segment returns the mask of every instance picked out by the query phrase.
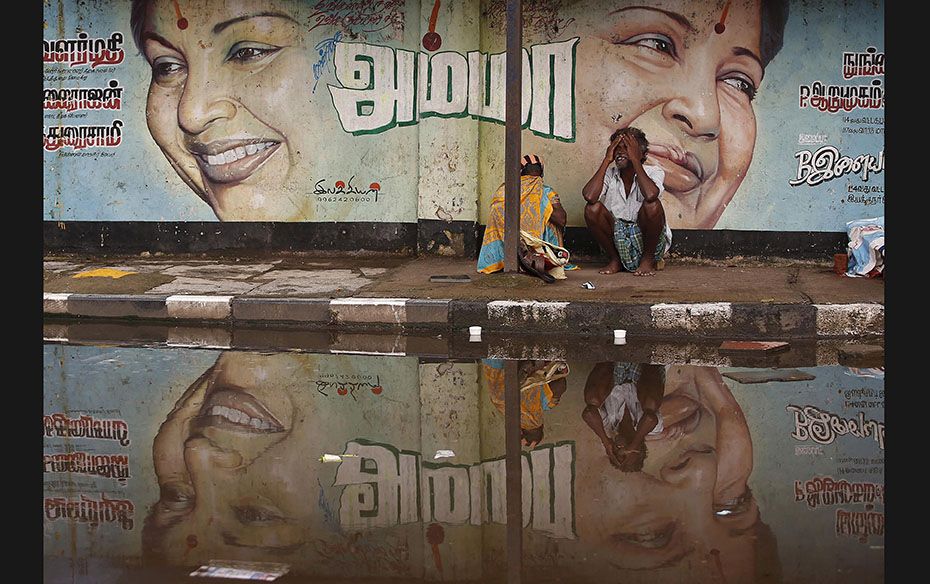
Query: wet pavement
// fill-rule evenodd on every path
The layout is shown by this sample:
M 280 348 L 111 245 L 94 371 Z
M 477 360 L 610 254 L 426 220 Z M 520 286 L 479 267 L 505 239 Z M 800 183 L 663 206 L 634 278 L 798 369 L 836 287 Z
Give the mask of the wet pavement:
M 710 582 L 884 582 L 884 364 L 876 346 L 800 342 L 780 356 L 733 357 L 696 341 L 616 346 L 573 338 L 551 343 L 535 338 L 489 337 L 476 344 L 455 338 L 347 337 L 324 332 L 264 331 L 222 350 L 178 347 L 127 330 L 46 324 L 44 355 L 44 573 L 46 582 L 119 583 L 218 581 L 187 575 L 208 563 L 228 567 L 235 561 L 287 566 L 279 582 L 516 582 Z
M 597 273 L 603 263 L 586 261 L 578 263 L 580 269 L 567 272 L 568 279 L 548 285 L 533 276 L 477 273 L 474 259 L 427 256 L 412 258 L 388 257 L 329 257 L 305 254 L 266 254 L 259 257 L 179 255 L 89 256 L 70 254 L 46 254 L 44 261 L 44 291 L 50 293 L 142 294 L 155 295 L 190 294 L 236 295 L 271 298 L 302 297 L 344 297 L 348 296 L 471 299 L 532 299 L 544 301 L 679 302 L 842 303 L 884 303 L 884 283 L 882 279 L 848 278 L 834 274 L 832 259 L 822 262 L 773 258 L 764 261 L 736 258 L 726 260 L 670 259 L 656 277 L 640 278 L 626 272 L 609 276 Z M 431 283 L 430 276 L 468 275 L 468 283 Z M 591 291 L 580 286 L 588 280 L 596 286 Z
M 836 337 L 878 337 L 884 335 L 884 280 L 849 278 L 833 273 L 832 263 L 782 260 L 754 261 L 738 258 L 717 261 L 673 258 L 653 277 L 640 278 L 629 274 L 599 275 L 599 263 L 579 263 L 579 269 L 567 272 L 568 279 L 549 284 L 523 274 L 476 274 L 474 259 L 434 257 L 326 257 L 278 254 L 259 257 L 143 256 L 92 257 L 73 255 L 45 255 L 43 279 L 44 313 L 49 316 L 288 325 L 307 325 L 382 329 L 466 329 L 473 325 L 500 331 L 609 334 L 616 328 L 653 336 L 704 335 L 719 337 L 764 339 Z M 466 282 L 436 282 L 438 277 L 467 276 Z

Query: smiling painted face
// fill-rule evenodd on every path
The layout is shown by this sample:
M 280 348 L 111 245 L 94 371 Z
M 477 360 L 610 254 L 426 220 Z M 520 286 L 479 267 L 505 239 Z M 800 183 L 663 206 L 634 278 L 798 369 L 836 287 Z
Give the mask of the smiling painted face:
M 601 156 L 611 134 L 618 127 L 636 126 L 644 131 L 651 143 L 647 163 L 661 166 L 665 171 L 665 192 L 662 201 L 671 228 L 713 228 L 744 178 L 751 161 L 757 132 L 752 102 L 765 70 L 760 57 L 761 27 L 761 2 L 754 0 L 727 2 L 690 2 L 685 10 L 681 3 L 656 0 L 625 2 L 621 6 L 593 1 L 576 3 L 572 11 L 584 33 L 577 52 L 578 144 L 588 152 L 584 159 Z M 726 25 L 718 32 L 721 19 Z
M 312 206 L 302 187 L 309 179 L 315 142 L 306 121 L 312 119 L 311 104 L 315 50 L 304 25 L 300 25 L 299 2 L 250 0 L 235 2 L 209 2 L 152 0 L 139 6 L 145 10 L 141 19 L 141 49 L 152 70 L 146 113 L 150 133 L 177 173 L 210 206 L 220 220 L 293 221 L 311 219 Z
M 187 390 L 161 427 L 152 446 L 161 495 L 146 525 L 147 543 L 167 559 L 195 563 L 214 557 L 256 559 L 289 554 L 305 544 L 307 529 L 319 521 L 302 502 L 305 486 L 316 484 L 315 467 L 294 446 L 295 440 L 314 445 L 313 427 L 299 422 L 313 416 L 313 400 L 301 402 L 294 399 L 298 388 L 281 380 L 307 378 L 294 370 L 306 366 L 288 355 L 267 356 L 247 353 L 223 353 L 214 365 Z
M 341 557 L 333 557 L 333 551 L 353 536 L 352 545 L 388 545 L 409 536 L 410 525 L 372 532 L 371 540 L 358 541 L 360 534 L 345 527 L 349 515 L 334 484 L 340 466 L 322 458 L 344 452 L 348 442 L 366 435 L 392 443 L 403 442 L 419 414 L 409 400 L 419 399 L 417 391 L 403 392 L 410 398 L 385 396 L 382 381 L 396 388 L 411 380 L 407 375 L 416 369 L 416 363 L 373 357 L 230 351 L 221 353 L 213 366 L 187 388 L 158 430 L 152 450 L 160 497 L 151 508 L 143 529 L 143 552 L 147 562 L 197 566 L 213 559 L 285 562 L 304 574 L 344 573 Z M 367 565 L 355 567 L 361 571 L 375 569 Z

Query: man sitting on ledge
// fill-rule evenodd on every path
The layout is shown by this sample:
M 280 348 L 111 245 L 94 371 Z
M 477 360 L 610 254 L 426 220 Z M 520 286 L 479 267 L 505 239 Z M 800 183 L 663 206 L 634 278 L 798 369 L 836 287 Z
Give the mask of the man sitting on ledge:
M 671 234 L 659 196 L 663 189 L 665 172 L 660 166 L 644 166 L 649 144 L 644 133 L 634 126 L 613 132 L 604 159 L 595 173 L 584 187 L 582 193 L 587 203 L 584 212 L 585 221 L 594 238 L 608 256 L 608 264 L 599 271 L 603 274 L 618 273 L 623 268 L 639 276 L 652 276 L 671 245 Z

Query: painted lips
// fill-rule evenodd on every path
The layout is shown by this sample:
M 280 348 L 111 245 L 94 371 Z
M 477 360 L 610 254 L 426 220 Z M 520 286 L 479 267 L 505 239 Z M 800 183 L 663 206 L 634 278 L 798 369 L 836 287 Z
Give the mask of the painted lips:
M 280 146 L 280 141 L 260 140 L 238 140 L 214 142 L 207 144 L 192 144 L 189 149 L 194 156 L 201 170 L 208 180 L 215 183 L 229 183 L 240 182 L 246 179 L 277 151 Z
M 200 423 L 205 426 L 212 426 L 240 432 L 253 433 L 275 433 L 284 431 L 283 425 L 258 401 L 252 396 L 244 391 L 223 389 L 212 392 L 200 410 L 199 419 Z
M 677 148 L 661 144 L 650 144 L 648 156 L 656 164 L 660 165 L 665 171 L 665 190 L 675 195 L 685 194 L 699 187 L 704 179 L 704 170 L 699 159 L 691 152 L 687 152 Z

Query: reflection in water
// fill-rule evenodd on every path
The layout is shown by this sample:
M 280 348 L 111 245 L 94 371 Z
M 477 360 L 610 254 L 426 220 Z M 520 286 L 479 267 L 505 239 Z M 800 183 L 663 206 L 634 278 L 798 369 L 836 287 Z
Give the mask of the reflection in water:
M 685 568 L 691 581 L 755 582 L 759 571 L 777 568 L 773 537 L 761 517 L 747 483 L 753 466 L 751 437 L 742 410 L 715 367 L 670 366 L 600 363 L 593 368 L 585 386 L 585 408 L 582 416 L 598 440 L 578 444 L 579 464 L 603 468 L 602 475 L 583 473 L 575 487 L 579 493 L 578 518 L 579 537 L 589 543 L 588 551 L 597 550 L 611 567 L 633 570 L 650 570 L 652 579 Z M 594 444 L 604 447 L 598 452 Z
M 454 581 L 503 581 L 505 557 L 504 373 L 502 361 L 428 363 L 412 358 L 226 351 L 198 372 L 194 360 L 139 372 L 153 389 L 141 407 L 133 396 L 106 389 L 84 391 L 84 401 L 129 425 L 131 444 L 125 452 L 112 440 L 67 437 L 71 448 L 92 457 L 130 456 L 131 475 L 84 472 L 84 488 L 52 478 L 78 476 L 88 465 L 46 464 L 46 511 L 50 500 L 124 499 L 136 505 L 136 527 L 127 531 L 100 521 L 90 528 L 75 514 L 46 515 L 46 581 L 73 581 L 75 559 L 102 562 L 110 548 L 123 550 L 109 578 L 90 572 L 83 581 L 119 581 L 128 569 L 176 566 L 187 572 L 212 560 L 268 561 L 290 564 L 289 580 L 311 577 Z M 884 533 L 883 403 L 866 414 L 883 441 L 836 433 L 831 443 L 799 438 L 792 407 L 844 408 L 833 399 L 837 384 L 856 380 L 847 403 L 859 407 L 884 394 L 882 378 L 853 377 L 841 368 L 814 368 L 815 381 L 746 386 L 723 378 L 718 367 L 529 360 L 519 362 L 524 580 L 574 582 L 746 582 L 840 580 L 846 566 L 881 581 Z M 84 376 L 88 354 L 112 352 L 113 360 L 133 368 L 146 355 L 166 349 L 108 349 L 46 346 L 46 416 L 78 418 L 85 409 L 68 379 Z M 46 428 L 46 460 L 61 459 L 62 435 Z M 819 537 L 821 549 L 817 557 L 798 551 Z M 322 453 L 350 454 L 339 462 L 320 462 Z M 438 448 L 454 450 L 454 458 L 433 459 Z M 71 569 L 61 569 L 55 557 L 68 553 Z M 755 454 L 763 476 L 753 477 Z M 849 409 L 842 418 L 854 419 L 859 410 Z M 109 386 L 98 366 L 101 389 Z M 61 530 L 69 522 L 84 531 Z
M 542 441 L 544 434 L 543 412 L 556 407 L 566 389 L 566 379 L 569 373 L 569 366 L 563 361 L 525 360 L 519 363 L 518 371 L 520 391 L 520 432 L 522 446 L 535 447 Z M 504 361 L 500 359 L 483 359 L 483 374 L 492 402 L 502 414 L 505 410 L 504 387 Z

